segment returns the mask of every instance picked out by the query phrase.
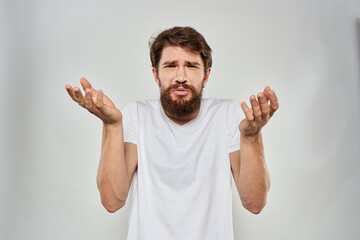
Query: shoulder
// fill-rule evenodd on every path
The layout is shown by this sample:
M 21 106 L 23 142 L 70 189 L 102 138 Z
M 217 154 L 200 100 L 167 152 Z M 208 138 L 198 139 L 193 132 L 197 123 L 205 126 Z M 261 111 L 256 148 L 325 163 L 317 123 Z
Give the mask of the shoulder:
M 159 100 L 137 100 L 127 103 L 123 108 L 123 110 L 135 111 L 139 109 L 146 109 L 157 108 L 159 105 Z
M 136 101 L 137 105 L 138 108 L 140 109 L 147 110 L 151 110 L 159 108 L 160 104 L 160 100 L 156 99 L 158 100 L 140 100 Z
M 234 100 L 232 99 L 221 99 L 211 98 L 207 98 L 205 99 L 204 100 L 204 111 L 208 113 L 212 112 L 213 114 L 220 115 L 224 120 L 227 119 L 238 119 L 235 121 L 238 121 L 244 118 L 244 115 L 239 104 Z
M 125 105 L 121 112 L 122 112 L 123 115 L 128 115 L 135 119 L 139 119 L 145 116 L 146 117 L 152 116 L 157 113 L 160 112 L 159 109 L 161 105 L 159 100 L 138 100 L 136 101 L 132 101 Z

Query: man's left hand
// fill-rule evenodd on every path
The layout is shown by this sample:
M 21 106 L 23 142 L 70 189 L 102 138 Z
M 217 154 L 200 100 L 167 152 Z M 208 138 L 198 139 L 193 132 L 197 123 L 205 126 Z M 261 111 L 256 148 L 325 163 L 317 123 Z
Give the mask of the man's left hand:
M 246 136 L 254 136 L 258 134 L 262 128 L 262 127 L 266 125 L 269 120 L 275 112 L 279 107 L 279 103 L 274 91 L 270 87 L 266 87 L 263 92 L 258 93 L 257 100 L 254 94 L 250 97 L 251 109 L 250 109 L 245 102 L 241 102 L 241 106 L 245 114 L 245 118 L 240 122 L 239 127 L 240 133 Z

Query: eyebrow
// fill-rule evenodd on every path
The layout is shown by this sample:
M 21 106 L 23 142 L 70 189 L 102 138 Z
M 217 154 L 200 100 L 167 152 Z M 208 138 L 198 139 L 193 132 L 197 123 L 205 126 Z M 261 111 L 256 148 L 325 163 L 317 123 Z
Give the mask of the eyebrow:
M 164 66 L 165 65 L 172 65 L 178 62 L 176 61 L 168 61 L 166 63 L 165 61 L 162 65 Z
M 170 65 L 175 64 L 179 61 L 174 60 L 176 61 L 168 61 L 163 63 L 162 65 L 164 66 L 165 65 Z M 200 63 L 196 62 L 186 61 L 187 64 L 196 66 L 200 66 Z
M 200 63 L 196 62 L 187 61 L 187 62 L 189 65 L 200 66 Z

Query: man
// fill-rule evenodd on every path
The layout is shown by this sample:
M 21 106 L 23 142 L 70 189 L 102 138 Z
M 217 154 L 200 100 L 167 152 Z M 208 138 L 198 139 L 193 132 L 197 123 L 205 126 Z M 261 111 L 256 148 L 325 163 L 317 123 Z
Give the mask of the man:
M 259 213 L 265 205 L 270 182 L 265 162 L 261 130 L 278 108 L 278 102 L 274 91 L 267 87 L 256 96 L 250 96 L 251 109 L 242 101 L 242 112 L 233 100 L 202 99 L 202 89 L 208 81 L 212 63 L 211 50 L 202 35 L 190 27 L 174 27 L 161 33 L 151 42 L 150 51 L 153 75 L 161 93 L 160 100 L 138 101 L 127 104 L 121 113 L 101 90 L 95 90 L 85 78 L 80 80 L 86 96 L 83 96 L 79 88 L 66 85 L 66 89 L 72 99 L 98 117 L 103 121 L 103 139 L 97 181 L 102 203 L 109 212 L 114 212 L 124 206 L 131 186 L 128 239 L 154 239 L 158 240 L 185 239 L 228 240 L 233 239 L 231 195 L 231 176 L 233 177 L 243 205 L 246 209 L 255 214 Z

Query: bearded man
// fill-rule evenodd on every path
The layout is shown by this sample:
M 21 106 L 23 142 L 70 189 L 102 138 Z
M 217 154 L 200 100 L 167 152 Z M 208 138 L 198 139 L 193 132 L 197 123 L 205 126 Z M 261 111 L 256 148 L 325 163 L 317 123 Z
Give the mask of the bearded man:
M 270 183 L 269 176 L 265 161 L 261 130 L 278 108 L 278 101 L 274 91 L 267 87 L 256 96 L 250 96 L 251 109 L 243 102 L 241 103 L 242 111 L 234 101 L 211 98 L 202 99 L 202 90 L 208 81 L 212 65 L 211 49 L 201 34 L 189 27 L 175 27 L 164 31 L 150 42 L 150 54 L 154 78 L 160 89 L 160 100 L 148 100 L 131 102 L 120 112 L 102 90 L 95 90 L 85 78 L 79 80 L 85 92 L 85 97 L 79 88 L 66 85 L 66 89 L 74 101 L 98 117 L 103 121 L 103 139 L 97 181 L 102 203 L 109 212 L 114 212 L 124 206 L 129 194 L 130 202 L 128 240 L 142 240 L 146 239 L 167 240 L 177 239 L 196 240 L 233 240 L 232 217 L 232 178 L 233 176 L 243 206 L 254 214 L 259 213 L 265 205 Z

